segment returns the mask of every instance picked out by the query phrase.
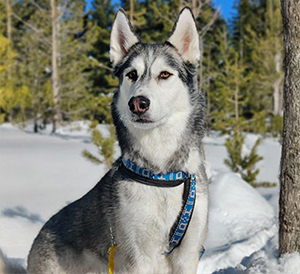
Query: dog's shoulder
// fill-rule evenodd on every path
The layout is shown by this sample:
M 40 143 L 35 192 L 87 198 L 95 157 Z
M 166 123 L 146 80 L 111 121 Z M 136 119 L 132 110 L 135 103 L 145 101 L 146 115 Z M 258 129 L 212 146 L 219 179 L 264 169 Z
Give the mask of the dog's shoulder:
M 101 222 L 107 214 L 106 209 L 112 206 L 117 206 L 117 200 L 115 191 L 117 182 L 121 179 L 118 173 L 118 168 L 121 160 L 117 160 L 112 167 L 92 189 L 82 197 L 61 209 L 58 213 L 51 217 L 42 229 L 47 230 L 55 231 L 63 234 L 62 237 L 66 237 L 71 232 L 76 234 L 76 229 L 80 230 L 79 226 L 91 222 Z

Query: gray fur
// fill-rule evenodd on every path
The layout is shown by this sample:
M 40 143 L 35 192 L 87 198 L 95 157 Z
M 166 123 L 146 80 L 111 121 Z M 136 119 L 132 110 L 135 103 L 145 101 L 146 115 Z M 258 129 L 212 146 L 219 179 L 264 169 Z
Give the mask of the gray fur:
M 171 172 L 185 169 L 194 158 L 199 162 L 195 173 L 197 180 L 197 197 L 195 211 L 189 228 L 180 246 L 169 255 L 161 255 L 168 244 L 169 232 L 181 208 L 182 186 L 164 189 L 140 184 L 127 177 L 119 171 L 120 159 L 115 162 L 112 168 L 93 189 L 80 199 L 64 208 L 50 219 L 44 226 L 35 240 L 31 249 L 28 259 L 28 273 L 34 274 L 47 273 L 52 274 L 65 273 L 108 273 L 108 249 L 113 243 L 112 235 L 118 245 L 115 260 L 115 273 L 139 273 L 155 274 L 166 273 L 173 274 L 196 273 L 198 261 L 198 253 L 206 237 L 207 223 L 207 182 L 202 154 L 201 143 L 204 133 L 204 97 L 197 89 L 196 76 L 196 66 L 182 59 L 173 45 L 168 42 L 164 44 L 150 45 L 138 42 L 131 47 L 119 63 L 115 64 L 114 70 L 120 84 L 114 95 L 112 105 L 112 113 L 118 139 L 123 157 L 127 157 L 138 164 L 155 172 Z M 158 165 L 156 160 L 148 157 L 141 150 L 134 135 L 134 130 L 129 129 L 121 118 L 121 114 L 118 108 L 122 84 L 125 80 L 124 72 L 138 56 L 143 58 L 145 69 L 141 77 L 136 84 L 136 88 L 146 86 L 152 78 L 151 67 L 157 58 L 162 59 L 168 66 L 177 71 L 180 79 L 189 97 L 190 114 L 185 124 L 183 133 L 178 137 L 177 146 L 165 161 L 163 165 Z

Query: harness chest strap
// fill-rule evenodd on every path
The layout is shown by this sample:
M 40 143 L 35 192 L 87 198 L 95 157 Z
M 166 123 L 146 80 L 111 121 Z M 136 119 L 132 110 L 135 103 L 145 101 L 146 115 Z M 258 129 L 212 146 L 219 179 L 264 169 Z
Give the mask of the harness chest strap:
M 187 230 L 193 213 L 196 196 L 196 184 L 195 177 L 193 174 L 190 179 L 186 181 L 184 188 L 183 199 L 183 205 L 180 213 L 170 232 L 169 245 L 167 251 L 163 252 L 166 254 L 170 254 L 174 249 L 175 248 L 179 246 Z

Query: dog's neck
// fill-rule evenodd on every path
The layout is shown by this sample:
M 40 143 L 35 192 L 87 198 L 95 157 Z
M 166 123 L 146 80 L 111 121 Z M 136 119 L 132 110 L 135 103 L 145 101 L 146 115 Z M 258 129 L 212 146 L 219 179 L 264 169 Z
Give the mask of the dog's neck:
M 163 172 L 161 173 L 180 171 L 185 171 L 191 173 L 197 173 L 199 167 L 201 163 L 200 150 L 201 148 L 197 146 L 194 141 L 196 138 L 195 134 L 185 127 L 180 128 L 164 125 L 148 130 L 134 130 L 134 134 L 132 134 L 132 141 L 129 147 L 122 147 L 122 155 L 124 159 L 128 159 L 136 163 L 140 166 L 150 169 L 158 173 Z

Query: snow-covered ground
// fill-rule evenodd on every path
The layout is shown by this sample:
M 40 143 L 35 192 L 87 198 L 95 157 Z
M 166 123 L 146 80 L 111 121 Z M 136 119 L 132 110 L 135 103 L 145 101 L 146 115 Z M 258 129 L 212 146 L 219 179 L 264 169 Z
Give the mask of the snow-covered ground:
M 34 239 L 44 222 L 61 208 L 70 202 L 80 197 L 93 187 L 105 173 L 105 167 L 94 165 L 81 156 L 82 151 L 86 149 L 96 154 L 96 147 L 90 143 L 90 134 L 87 123 L 79 122 L 63 128 L 57 134 L 52 135 L 47 131 L 41 134 L 33 134 L 29 129 L 22 131 L 8 123 L 0 126 L 0 249 L 10 258 L 17 259 L 25 265 L 28 252 Z M 300 273 L 300 254 L 292 254 L 277 260 L 278 238 L 278 197 L 279 187 L 262 189 L 254 189 L 241 179 L 238 175 L 231 172 L 224 164 L 224 160 L 227 156 L 224 145 L 225 137 L 214 133 L 209 137 L 205 137 L 204 144 L 207 161 L 208 171 L 211 177 L 210 190 L 210 219 L 208 239 L 205 246 L 206 252 L 199 264 L 198 274 L 238 274 L 242 273 L 257 274 L 261 273 L 282 274 L 293 274 Z M 281 147 L 278 141 L 270 138 L 265 138 L 257 150 L 265 159 L 258 164 L 260 171 L 258 181 L 278 182 L 279 166 Z M 245 154 L 259 136 L 248 134 L 246 139 Z M 101 130 L 106 135 L 109 129 L 102 125 Z

